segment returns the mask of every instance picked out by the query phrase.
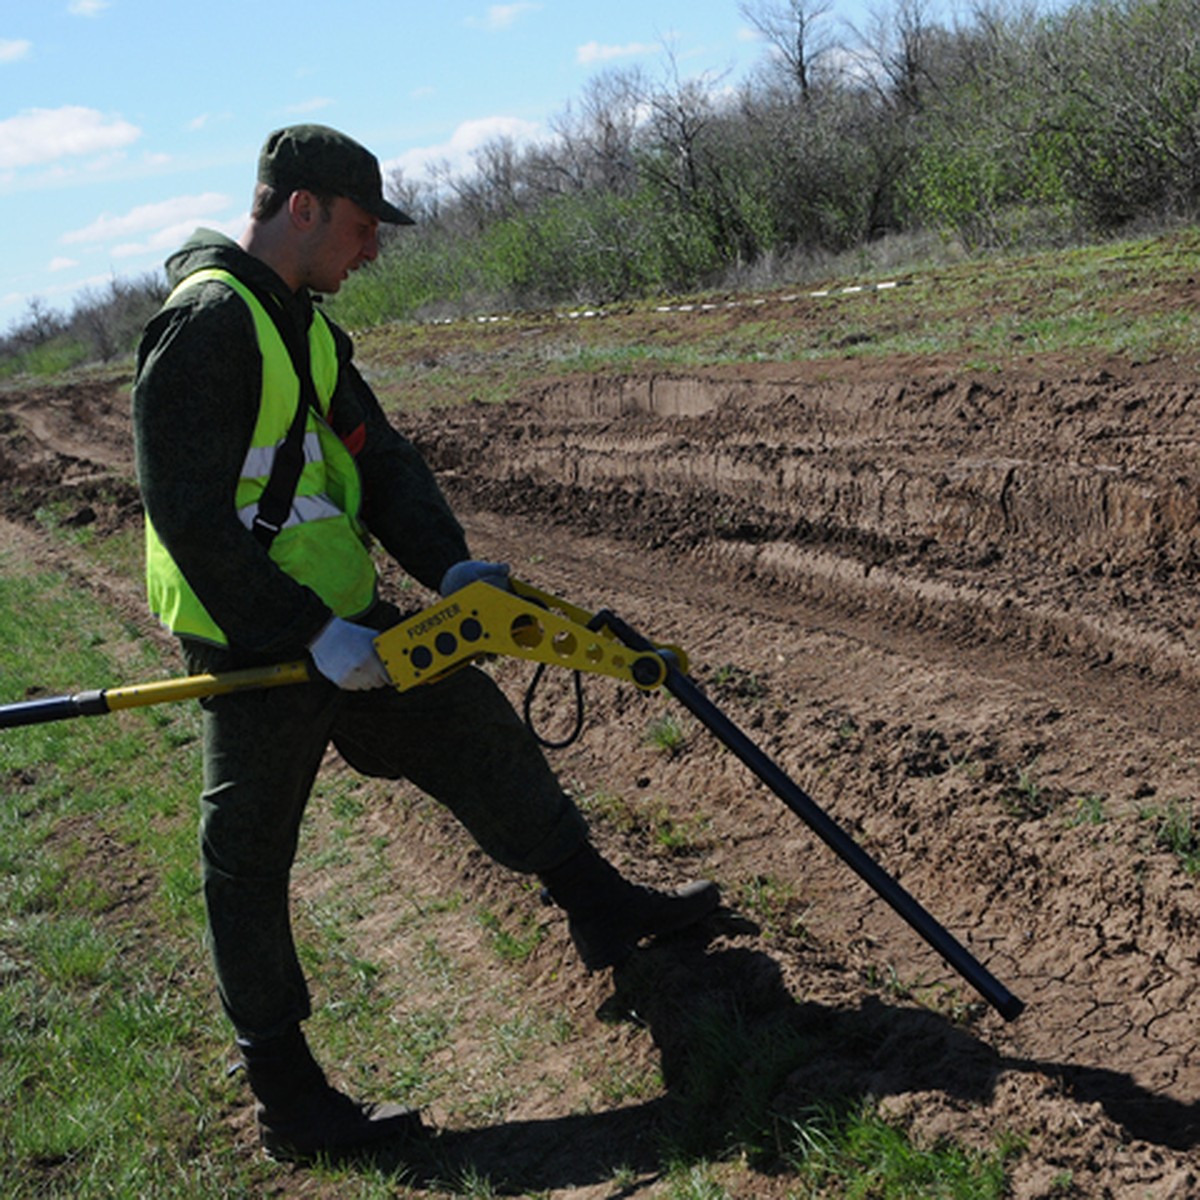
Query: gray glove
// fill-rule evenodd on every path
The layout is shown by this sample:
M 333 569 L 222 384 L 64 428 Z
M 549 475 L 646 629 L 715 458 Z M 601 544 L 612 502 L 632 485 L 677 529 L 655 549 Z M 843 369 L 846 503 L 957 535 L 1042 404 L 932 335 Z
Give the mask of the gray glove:
M 390 685 L 391 680 L 374 647 L 376 631 L 334 616 L 309 643 L 308 647 L 317 668 L 321 674 L 342 689 L 355 691 L 372 689 Z
M 497 563 L 475 560 L 464 560 L 449 568 L 444 575 L 439 586 L 439 591 L 442 596 L 446 596 L 477 581 L 482 581 L 505 591 L 511 590 L 509 586 L 510 566 L 505 563 Z

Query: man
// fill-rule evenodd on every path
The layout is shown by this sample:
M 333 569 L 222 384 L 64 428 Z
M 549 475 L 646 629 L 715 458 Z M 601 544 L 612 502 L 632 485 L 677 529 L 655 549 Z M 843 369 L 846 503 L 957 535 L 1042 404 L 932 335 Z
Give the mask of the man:
M 289 924 L 288 882 L 306 799 L 330 741 L 353 768 L 372 776 L 408 779 L 447 806 L 491 857 L 514 870 L 538 875 L 550 897 L 566 911 L 573 942 L 589 971 L 615 965 L 644 937 L 689 926 L 717 907 L 718 889 L 706 881 L 670 894 L 627 883 L 590 845 L 584 822 L 552 774 L 534 740 L 488 675 L 472 667 L 403 694 L 391 688 L 372 638 L 401 617 L 380 595 L 367 541 L 370 536 L 414 578 L 445 595 L 480 578 L 507 587 L 508 567 L 472 559 L 462 530 L 418 451 L 390 425 L 352 360 L 351 339 L 313 307 L 312 294 L 335 294 L 349 273 L 377 257 L 379 223 L 413 223 L 383 198 L 377 159 L 355 141 L 325 126 L 301 125 L 273 132 L 262 148 L 252 214 L 239 242 L 201 229 L 166 263 L 173 293 L 147 327 L 139 351 L 133 405 L 137 467 L 147 518 L 147 585 L 151 607 L 177 636 L 190 671 L 219 671 L 309 656 L 315 670 L 309 683 L 204 700 L 204 774 L 200 829 L 204 898 L 219 996 L 236 1034 L 256 1104 L 261 1142 L 271 1157 L 305 1162 L 319 1154 L 337 1156 L 424 1132 L 416 1112 L 356 1102 L 330 1086 L 301 1033 L 311 1005 Z

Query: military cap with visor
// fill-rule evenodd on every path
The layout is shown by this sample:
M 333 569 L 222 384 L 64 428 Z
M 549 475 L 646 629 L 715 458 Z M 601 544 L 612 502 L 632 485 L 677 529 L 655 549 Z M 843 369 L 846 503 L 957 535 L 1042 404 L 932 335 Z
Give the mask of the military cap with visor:
M 394 224 L 414 224 L 414 219 L 390 203 L 383 197 L 381 173 L 376 157 L 352 138 L 327 126 L 306 124 L 286 127 L 270 134 L 263 145 L 258 164 L 258 182 L 289 193 L 302 189 L 321 194 L 346 197 L 383 222 Z

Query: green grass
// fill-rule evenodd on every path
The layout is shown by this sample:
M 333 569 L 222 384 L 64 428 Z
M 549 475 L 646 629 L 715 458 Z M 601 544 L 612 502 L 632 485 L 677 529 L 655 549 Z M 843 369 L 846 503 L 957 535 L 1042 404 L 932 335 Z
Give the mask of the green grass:
M 1034 820 L 1045 816 L 1052 810 L 1052 804 L 1047 798 L 1043 788 L 1038 782 L 1033 772 L 1034 767 L 1019 768 L 1016 781 L 1005 789 L 1002 797 L 1006 808 L 1012 815 L 1021 820 Z
M 228 1134 L 211 1135 L 211 1115 L 228 1104 L 228 1086 L 215 1055 L 226 1043 L 216 1024 L 208 985 L 196 978 L 200 954 L 193 822 L 164 816 L 192 811 L 196 776 L 194 748 L 180 749 L 170 734 L 193 719 L 182 711 L 158 723 L 139 713 L 10 729 L 0 734 L 0 860 L 3 864 L 0 960 L 0 1189 L 7 1195 L 230 1195 L 249 1190 L 253 1168 L 230 1148 Z M 37 571 L 10 554 L 0 560 L 0 678 L 11 703 L 33 684 L 49 695 L 113 682 L 128 663 L 149 670 L 158 666 L 154 649 L 60 573 Z M 126 899 L 144 890 L 136 925 L 125 917 Z
M 63 334 L 54 337 L 40 345 L 28 348 L 20 353 L 6 356 L 0 360 L 0 380 L 25 375 L 43 378 L 51 378 L 88 361 L 92 352 L 91 347 L 81 340 Z
M 735 664 L 727 663 L 718 668 L 712 675 L 711 684 L 714 691 L 722 700 L 734 699 L 748 702 L 753 704 L 764 700 L 768 693 L 767 684 L 757 675 Z
M 787 1156 L 798 1174 L 797 1198 L 836 1195 L 843 1200 L 999 1200 L 1007 1194 L 1005 1160 L 1017 1147 L 1006 1146 L 985 1154 L 944 1141 L 919 1148 L 901 1128 L 885 1119 L 870 1101 L 853 1104 L 821 1104 L 791 1124 Z
M 479 917 L 479 923 L 488 935 L 494 951 L 503 962 L 518 963 L 527 960 L 544 938 L 544 929 L 534 918 L 533 914 L 528 911 L 519 922 L 505 921 L 492 911 L 484 910 Z
M 740 882 L 734 901 L 735 908 L 754 920 L 759 926 L 765 941 L 776 941 L 785 936 L 807 938 L 805 919 L 811 906 L 800 902 L 794 882 L 771 875 L 757 875 Z
M 1200 830 L 1193 805 L 1183 801 L 1171 801 L 1164 806 L 1150 811 L 1145 815 L 1155 823 L 1153 837 L 1156 848 L 1168 851 L 1176 857 L 1185 872 L 1190 875 L 1200 874 Z
M 673 815 L 666 801 L 658 797 L 639 795 L 632 799 L 602 787 L 594 793 L 577 795 L 576 800 L 584 814 L 623 834 L 645 839 L 667 855 L 684 855 L 698 852 L 711 844 L 711 818 L 700 809 L 677 816 Z M 670 754 L 681 744 L 674 733 L 667 733 L 667 746 L 662 746 L 651 736 L 647 736 L 646 745 Z
M 1076 798 L 1074 811 L 1068 818 L 1068 826 L 1093 826 L 1102 824 L 1107 820 L 1106 807 L 1107 797 L 1100 794 L 1090 793 Z
M 668 712 L 652 720 L 643 735 L 643 743 L 671 757 L 679 755 L 687 745 L 687 733 L 681 721 L 672 713 Z
M 959 354 L 980 370 L 1000 372 L 1043 355 L 1062 355 L 1086 369 L 1097 354 L 1123 354 L 1135 360 L 1200 354 L 1200 313 L 1182 304 L 1200 247 L 1200 230 L 1190 229 L 1171 234 L 1019 256 L 993 255 L 956 263 L 923 262 L 887 269 L 851 257 L 832 265 L 826 277 L 801 279 L 765 294 L 771 305 L 748 311 L 756 296 L 723 293 L 632 302 L 613 307 L 609 315 L 572 320 L 559 313 L 515 313 L 494 324 L 468 318 L 435 325 L 399 320 L 361 332 L 358 353 L 385 402 L 400 409 L 469 402 L 502 403 L 535 387 L 547 375 L 586 375 L 637 370 L 690 370 L 764 362 L 844 363 L 902 355 Z M 745 319 L 732 324 L 721 316 L 727 303 L 746 305 Z M 839 288 L 850 283 L 868 286 L 847 295 Z M 870 285 L 893 282 L 902 285 L 881 291 Z

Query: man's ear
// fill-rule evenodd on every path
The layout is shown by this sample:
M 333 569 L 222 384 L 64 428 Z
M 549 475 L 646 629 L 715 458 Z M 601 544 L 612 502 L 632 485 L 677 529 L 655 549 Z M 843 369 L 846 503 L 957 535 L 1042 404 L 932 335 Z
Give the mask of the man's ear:
M 312 225 L 318 216 L 319 202 L 316 196 L 306 189 L 297 189 L 290 194 L 287 203 L 287 209 L 292 225 L 298 229 L 307 229 Z

